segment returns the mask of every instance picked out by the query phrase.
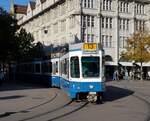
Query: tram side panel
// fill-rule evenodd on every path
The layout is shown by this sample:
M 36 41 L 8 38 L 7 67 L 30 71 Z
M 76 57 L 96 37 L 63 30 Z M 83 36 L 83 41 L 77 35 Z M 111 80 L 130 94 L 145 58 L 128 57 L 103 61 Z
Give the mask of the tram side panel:
M 20 64 L 17 65 L 16 78 L 19 81 L 23 81 L 29 83 L 36 83 L 47 85 L 48 87 L 51 86 L 51 64 L 50 60 L 46 60 L 48 61 L 38 61 L 38 62 L 36 61 L 28 63 L 24 63 Z

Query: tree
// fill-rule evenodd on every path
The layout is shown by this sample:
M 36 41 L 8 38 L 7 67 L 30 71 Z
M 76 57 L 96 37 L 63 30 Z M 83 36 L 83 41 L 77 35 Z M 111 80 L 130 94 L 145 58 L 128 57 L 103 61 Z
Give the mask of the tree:
M 19 27 L 18 28 L 17 22 L 16 20 L 11 17 L 13 16 L 11 16 L 5 11 L 1 8 L 0 9 L 0 63 L 4 64 L 5 63 L 9 61 L 11 57 L 11 53 L 13 48 L 15 36 L 15 33 Z
M 127 42 L 126 51 L 123 51 L 121 55 L 123 58 L 129 60 L 129 61 L 140 62 L 141 66 L 140 71 L 140 76 L 142 81 L 142 73 L 143 63 L 145 62 L 149 62 L 150 60 L 150 33 L 148 31 L 144 30 L 140 30 L 136 32 L 131 36 L 131 37 L 127 39 Z
M 16 52 L 13 52 L 14 56 L 16 60 L 24 60 L 29 59 L 31 55 L 30 54 L 30 50 L 36 45 L 32 42 L 34 42 L 34 39 L 32 35 L 33 34 L 27 33 L 25 29 L 21 28 L 19 32 L 16 33 L 16 37 L 15 42 L 14 41 L 16 47 L 14 47 L 14 51 Z
M 17 24 L 17 20 L 15 19 L 9 14 L 1 8 L 0 9 L 0 63 L 8 63 L 12 61 L 24 60 L 30 56 L 29 51 L 36 45 L 32 42 L 34 42 L 34 40 L 33 36 L 29 33 L 28 34 L 24 28 L 20 29 L 20 28 Z
M 44 48 L 42 43 L 41 42 L 37 42 L 34 47 L 30 50 L 30 57 L 31 59 L 36 58 L 43 59 L 45 56 Z

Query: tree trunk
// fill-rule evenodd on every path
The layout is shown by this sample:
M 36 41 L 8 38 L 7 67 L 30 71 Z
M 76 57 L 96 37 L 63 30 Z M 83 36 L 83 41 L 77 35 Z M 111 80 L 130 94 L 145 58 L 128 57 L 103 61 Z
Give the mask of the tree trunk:
M 143 67 L 142 62 L 141 62 L 140 75 L 140 79 L 142 82 L 143 78 Z

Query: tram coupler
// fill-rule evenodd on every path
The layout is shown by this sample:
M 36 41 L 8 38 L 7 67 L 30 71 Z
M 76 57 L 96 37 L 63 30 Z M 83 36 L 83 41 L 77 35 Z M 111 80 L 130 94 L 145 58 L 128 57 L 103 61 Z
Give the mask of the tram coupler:
M 89 92 L 89 94 L 87 96 L 87 100 L 92 103 L 96 102 L 97 100 L 97 93 L 95 92 Z

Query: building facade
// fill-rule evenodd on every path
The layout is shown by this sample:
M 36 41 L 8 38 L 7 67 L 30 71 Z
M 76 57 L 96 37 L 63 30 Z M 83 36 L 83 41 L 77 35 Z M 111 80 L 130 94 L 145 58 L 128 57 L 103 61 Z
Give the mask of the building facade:
M 54 46 L 61 45 L 68 43 L 85 42 L 99 42 L 103 45 L 108 62 L 105 64 L 110 65 L 117 66 L 120 59 L 120 54 L 124 49 L 126 45 L 126 39 L 132 35 L 133 33 L 141 28 L 147 27 L 150 28 L 150 0 L 36 0 L 36 2 L 28 2 L 26 13 L 21 16 L 18 20 L 18 24 L 25 28 L 28 32 L 32 33 L 34 37 L 36 42 L 39 41 L 45 44 L 45 45 L 49 45 L 53 44 Z M 132 63 L 121 63 L 126 65 L 127 64 L 130 66 Z M 150 63 L 145 65 L 150 67 Z

